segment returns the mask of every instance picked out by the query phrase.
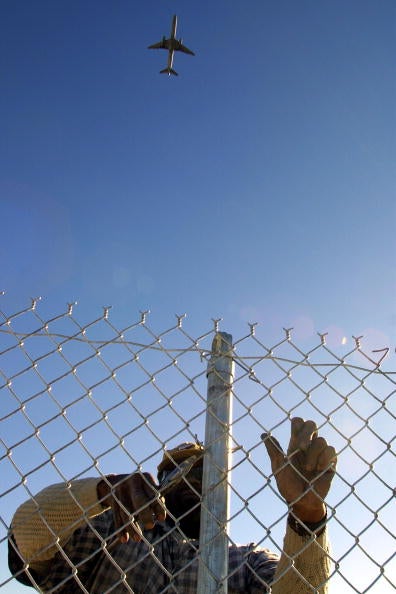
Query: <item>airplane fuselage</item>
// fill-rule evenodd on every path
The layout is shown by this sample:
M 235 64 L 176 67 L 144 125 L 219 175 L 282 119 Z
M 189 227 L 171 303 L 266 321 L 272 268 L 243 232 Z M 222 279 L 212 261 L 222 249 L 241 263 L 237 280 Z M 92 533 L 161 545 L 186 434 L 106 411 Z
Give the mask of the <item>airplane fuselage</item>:
M 177 15 L 174 15 L 173 17 L 171 29 L 171 40 L 172 38 L 174 39 L 176 35 L 177 27 Z
M 168 57 L 167 64 L 168 69 L 172 69 L 173 65 L 174 54 L 174 50 L 172 49 L 170 49 L 168 53 Z
M 174 15 L 173 18 L 171 27 L 171 31 L 168 56 L 168 60 L 167 63 L 168 69 L 172 69 L 173 65 L 174 53 L 174 49 L 172 46 L 172 42 L 175 40 L 177 28 L 177 15 Z M 170 71 L 169 74 L 170 76 Z

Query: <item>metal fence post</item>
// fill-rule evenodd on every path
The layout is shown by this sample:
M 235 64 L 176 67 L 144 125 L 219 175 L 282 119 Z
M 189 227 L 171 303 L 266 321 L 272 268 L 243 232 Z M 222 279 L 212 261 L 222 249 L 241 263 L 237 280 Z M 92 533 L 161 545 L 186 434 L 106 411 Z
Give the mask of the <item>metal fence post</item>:
M 232 405 L 232 384 L 234 367 L 232 355 L 232 335 L 219 331 L 215 336 L 212 345 L 212 354 L 209 362 L 207 375 L 208 379 L 205 437 L 205 454 L 203 468 L 203 483 L 200 532 L 200 556 L 197 594 L 227 594 L 228 553 L 227 521 L 229 513 L 229 496 L 228 479 L 230 448 L 230 429 Z

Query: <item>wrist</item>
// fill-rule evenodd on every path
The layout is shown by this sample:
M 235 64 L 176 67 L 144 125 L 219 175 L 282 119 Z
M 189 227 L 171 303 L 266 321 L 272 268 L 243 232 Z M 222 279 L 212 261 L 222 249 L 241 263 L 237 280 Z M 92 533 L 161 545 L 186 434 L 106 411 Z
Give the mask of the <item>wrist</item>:
M 304 523 L 316 523 L 320 522 L 326 517 L 327 511 L 326 505 L 322 502 L 319 506 L 315 507 L 307 507 L 302 505 L 296 504 L 291 506 L 290 509 L 291 514 L 297 519 Z
M 288 526 L 296 533 L 302 537 L 305 538 L 319 537 L 324 531 L 326 526 L 327 520 L 327 513 L 318 521 L 314 522 L 303 521 L 298 518 L 291 512 L 288 517 Z

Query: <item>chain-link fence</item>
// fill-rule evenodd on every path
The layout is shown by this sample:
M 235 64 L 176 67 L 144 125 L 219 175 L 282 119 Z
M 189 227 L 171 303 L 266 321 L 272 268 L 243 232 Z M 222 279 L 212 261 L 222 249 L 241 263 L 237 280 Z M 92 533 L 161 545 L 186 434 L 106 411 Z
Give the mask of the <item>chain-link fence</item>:
M 23 587 L 14 580 L 6 567 L 8 531 L 14 512 L 19 505 L 52 483 L 70 484 L 82 478 L 146 471 L 156 475 L 156 468 L 164 453 L 180 443 L 204 441 L 207 416 L 207 367 L 211 356 L 213 340 L 219 330 L 219 321 L 212 321 L 207 330 L 192 337 L 183 316 L 177 317 L 171 328 L 156 330 L 146 312 L 121 330 L 115 326 L 108 309 L 88 324 L 80 320 L 72 304 L 58 315 L 43 317 L 35 300 L 26 309 L 16 312 L 1 312 L 0 329 L 0 507 L 2 563 L 0 575 L 1 594 L 20 592 Z M 229 426 L 224 425 L 231 453 L 227 539 L 230 544 L 253 542 L 281 554 L 288 510 L 279 494 L 261 434 L 270 432 L 285 448 L 290 438 L 290 418 L 314 419 L 321 434 L 337 449 L 338 465 L 327 501 L 332 564 L 329 581 L 331 592 L 386 593 L 396 589 L 394 486 L 395 471 L 394 453 L 396 373 L 383 369 L 384 363 L 394 355 L 387 350 L 365 353 L 358 338 L 352 339 L 352 347 L 328 348 L 325 335 L 318 335 L 316 343 L 303 350 L 294 342 L 292 330 L 283 330 L 276 344 L 266 344 L 261 331 L 252 324 L 243 336 L 233 338 L 234 379 L 231 391 L 232 415 Z M 169 585 L 158 591 L 180 592 L 168 574 Z M 101 551 L 111 556 L 113 552 L 102 539 Z M 59 554 L 59 538 L 53 537 Z

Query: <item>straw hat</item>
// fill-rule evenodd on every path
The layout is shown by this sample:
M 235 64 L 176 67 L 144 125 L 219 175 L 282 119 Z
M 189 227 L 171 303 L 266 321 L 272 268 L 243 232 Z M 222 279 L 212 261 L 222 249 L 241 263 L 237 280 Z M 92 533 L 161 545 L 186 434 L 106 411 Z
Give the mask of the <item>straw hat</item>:
M 204 452 L 204 447 L 199 443 L 185 442 L 172 449 L 165 451 L 162 459 L 158 467 L 158 474 L 165 470 L 169 470 L 173 469 L 176 465 L 183 461 L 192 456 L 202 456 Z M 201 462 L 201 460 L 197 460 L 197 463 Z

